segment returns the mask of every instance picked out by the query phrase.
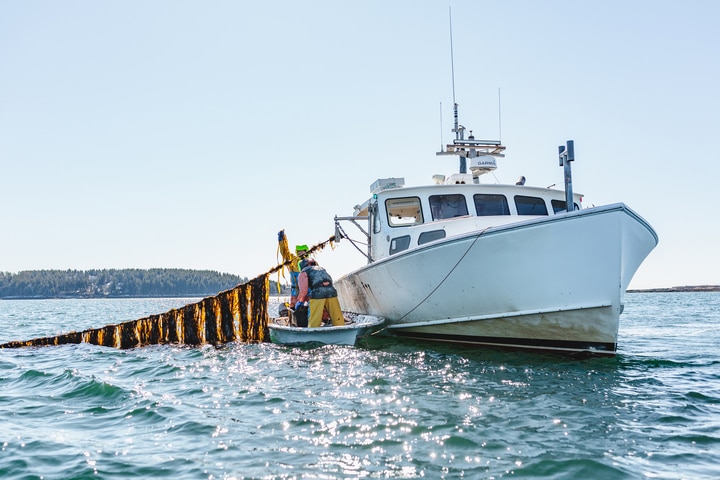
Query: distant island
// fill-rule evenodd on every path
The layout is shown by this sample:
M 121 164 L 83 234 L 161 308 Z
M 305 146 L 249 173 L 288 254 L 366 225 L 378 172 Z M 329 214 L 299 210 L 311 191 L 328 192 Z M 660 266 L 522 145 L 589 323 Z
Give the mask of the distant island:
M 155 268 L 147 269 L 58 270 L 40 270 L 22 271 L 15 274 L 0 272 L 0 299 L 90 298 L 157 297 L 206 297 L 231 288 L 249 280 L 240 276 L 208 270 Z M 277 284 L 271 281 L 271 293 L 277 293 Z
M 77 270 L 32 270 L 15 273 L 0 272 L 0 299 L 94 298 L 192 297 L 206 297 L 231 288 L 239 284 L 247 282 L 249 278 L 208 270 L 154 268 L 152 269 L 113 269 Z M 720 292 L 720 285 L 701 285 L 699 286 L 678 286 L 665 288 L 637 289 L 628 290 L 627 293 L 700 292 Z M 278 294 L 278 282 L 270 281 L 270 294 Z M 288 285 L 280 285 L 280 294 L 288 294 Z
M 664 288 L 641 289 L 631 290 L 627 290 L 628 293 L 652 293 L 675 292 L 720 292 L 720 285 L 701 285 L 699 286 L 680 286 Z

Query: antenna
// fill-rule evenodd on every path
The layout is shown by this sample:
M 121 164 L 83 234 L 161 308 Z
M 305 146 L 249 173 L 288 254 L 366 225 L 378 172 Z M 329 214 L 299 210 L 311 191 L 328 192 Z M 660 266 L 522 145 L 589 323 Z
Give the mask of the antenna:
M 498 89 L 498 120 L 499 136 L 498 140 L 502 143 L 502 129 L 501 108 L 501 91 L 499 86 Z
M 454 63 L 453 40 L 452 27 L 452 20 L 451 7 L 449 7 L 449 15 L 450 37 L 451 63 L 452 88 L 453 105 L 454 103 L 457 107 L 456 101 L 455 88 Z M 455 127 L 457 130 L 457 115 L 455 120 Z
M 440 102 L 440 133 L 441 131 L 440 137 L 441 141 L 441 145 L 440 152 L 444 151 L 444 142 L 443 135 L 442 110 L 442 102 Z

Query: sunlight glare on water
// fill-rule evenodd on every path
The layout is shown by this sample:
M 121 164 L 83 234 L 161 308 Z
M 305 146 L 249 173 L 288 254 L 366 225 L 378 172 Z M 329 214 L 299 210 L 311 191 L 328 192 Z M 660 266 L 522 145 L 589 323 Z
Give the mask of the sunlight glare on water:
M 357 346 L 288 347 L 266 344 L 185 347 L 160 345 L 124 350 L 83 344 L 0 351 L 0 476 L 4 479 L 47 478 L 286 478 L 691 478 L 716 478 L 720 472 L 720 381 L 717 325 L 720 295 L 675 298 L 666 294 L 629 294 L 618 357 L 578 359 L 544 354 L 471 349 L 409 342 L 387 337 L 370 339 Z M 84 304 L 82 300 L 1 302 L 1 341 L 100 325 L 104 320 L 120 321 L 169 308 L 167 300 L 142 300 Z

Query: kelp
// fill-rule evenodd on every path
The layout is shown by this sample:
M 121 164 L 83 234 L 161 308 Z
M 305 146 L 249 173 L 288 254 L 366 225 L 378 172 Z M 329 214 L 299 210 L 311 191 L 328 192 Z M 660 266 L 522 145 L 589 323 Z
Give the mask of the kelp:
M 85 343 L 121 349 L 126 349 L 158 344 L 176 344 L 196 346 L 206 344 L 218 345 L 236 341 L 247 343 L 255 343 L 268 341 L 268 321 L 269 279 L 271 274 L 288 266 L 292 259 L 278 265 L 267 272 L 247 282 L 213 296 L 160 314 L 154 314 L 143 318 L 97 328 L 22 341 L 13 341 L 0 344 L 0 348 L 15 348 Z M 317 252 L 335 240 L 334 236 L 312 247 L 308 253 Z

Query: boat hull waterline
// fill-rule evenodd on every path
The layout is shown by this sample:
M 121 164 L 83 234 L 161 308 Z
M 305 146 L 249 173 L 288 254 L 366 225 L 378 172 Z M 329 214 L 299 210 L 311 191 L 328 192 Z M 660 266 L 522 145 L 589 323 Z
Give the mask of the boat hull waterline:
M 625 292 L 638 267 L 658 242 L 657 235 L 647 222 L 624 204 L 620 203 L 550 216 L 534 218 L 445 238 L 374 262 L 335 281 L 343 310 L 354 311 L 385 317 L 388 330 L 400 336 L 434 341 L 571 352 L 589 352 L 612 355 L 616 352 L 619 322 Z

